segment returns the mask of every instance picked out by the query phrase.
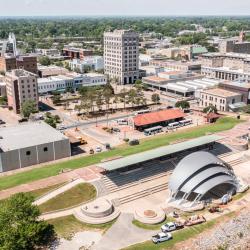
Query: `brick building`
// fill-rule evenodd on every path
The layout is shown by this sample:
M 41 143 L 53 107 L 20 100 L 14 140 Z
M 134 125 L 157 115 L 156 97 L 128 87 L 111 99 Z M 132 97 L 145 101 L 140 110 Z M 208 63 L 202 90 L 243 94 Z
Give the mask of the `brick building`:
M 0 71 L 6 72 L 9 71 L 16 69 L 23 69 L 32 73 L 37 74 L 37 57 L 32 55 L 24 55 L 20 56 L 4 56 L 0 57 Z
M 37 76 L 34 74 L 30 72 L 20 69 L 16 69 L 6 73 L 5 79 L 6 85 L 6 89 L 8 101 L 8 106 L 14 108 L 12 109 L 16 112 L 14 113 L 20 113 L 21 111 L 22 104 L 26 101 L 30 100 L 35 101 L 38 109 L 38 95 Z

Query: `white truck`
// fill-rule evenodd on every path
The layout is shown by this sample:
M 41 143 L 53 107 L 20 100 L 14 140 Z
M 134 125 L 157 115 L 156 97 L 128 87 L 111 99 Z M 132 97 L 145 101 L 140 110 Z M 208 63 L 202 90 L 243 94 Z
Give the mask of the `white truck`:
M 163 232 L 169 232 L 174 231 L 180 229 L 184 227 L 184 224 L 183 223 L 175 222 L 169 222 L 161 226 L 162 233 Z
M 157 244 L 162 242 L 167 241 L 172 239 L 172 235 L 169 233 L 167 233 L 161 232 L 157 234 L 153 236 L 152 235 L 152 239 L 153 243 Z

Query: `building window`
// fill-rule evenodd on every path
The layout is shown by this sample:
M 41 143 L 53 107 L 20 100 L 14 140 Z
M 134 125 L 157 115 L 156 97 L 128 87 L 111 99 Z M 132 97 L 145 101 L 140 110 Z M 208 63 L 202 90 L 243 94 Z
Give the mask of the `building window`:
M 48 147 L 44 147 L 43 150 L 45 152 L 49 151 L 48 150 Z
M 26 155 L 28 156 L 32 154 L 31 153 L 30 151 L 26 151 Z

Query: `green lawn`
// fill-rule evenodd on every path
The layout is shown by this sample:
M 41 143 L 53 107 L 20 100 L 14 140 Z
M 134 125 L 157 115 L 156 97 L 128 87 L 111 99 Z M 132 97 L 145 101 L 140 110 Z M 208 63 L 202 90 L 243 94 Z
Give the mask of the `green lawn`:
M 39 204 L 39 208 L 42 213 L 54 211 L 61 209 L 68 208 L 88 201 L 96 197 L 96 190 L 94 186 L 88 183 L 80 183 L 74 187 L 58 195 L 44 203 L 40 205 Z
M 57 184 L 44 188 L 39 189 L 32 191 L 26 193 L 30 194 L 36 199 L 60 187 L 66 183 L 64 182 L 62 183 Z M 3 203 L 6 199 L 3 199 L 1 200 L 0 201 L 0 206 L 2 202 Z
M 134 225 L 140 228 L 148 230 L 159 230 L 161 226 L 167 223 L 168 222 L 172 222 L 176 220 L 173 218 L 168 218 L 166 219 L 161 223 L 151 225 L 149 224 L 142 223 L 139 221 L 134 219 L 132 222 Z
M 114 220 L 108 223 L 96 225 L 87 224 L 79 221 L 72 215 L 68 216 L 67 216 L 54 219 L 48 220 L 48 223 L 54 225 L 55 230 L 59 237 L 62 237 L 66 239 L 71 239 L 74 234 L 78 232 L 89 230 L 89 231 L 93 231 L 97 230 L 103 232 L 101 233 L 105 233 L 113 224 L 116 220 Z
M 87 166 L 98 163 L 102 160 L 108 158 L 118 156 L 125 156 L 152 149 L 177 141 L 181 139 L 188 139 L 195 138 L 206 135 L 208 133 L 213 133 L 231 129 L 241 121 L 233 118 L 225 117 L 220 119 L 214 124 L 206 125 L 198 127 L 188 129 L 168 134 L 156 136 L 155 137 L 142 140 L 141 141 L 140 145 L 130 147 L 126 144 L 118 147 L 112 150 L 93 155 L 83 157 L 42 167 L 9 176 L 1 177 L 0 180 L 0 190 L 2 190 L 41 179 L 57 175 L 61 169 L 75 169 Z
M 173 239 L 169 241 L 158 244 L 154 244 L 152 241 L 148 241 L 134 245 L 131 246 L 123 249 L 124 250 L 160 250 L 171 249 L 177 243 L 188 239 L 196 236 L 206 230 L 211 228 L 222 221 L 223 220 L 227 218 L 232 218 L 232 216 L 236 213 L 230 213 L 221 217 L 207 222 L 196 226 L 193 226 L 189 228 L 188 227 L 182 230 L 171 233 L 173 234 Z

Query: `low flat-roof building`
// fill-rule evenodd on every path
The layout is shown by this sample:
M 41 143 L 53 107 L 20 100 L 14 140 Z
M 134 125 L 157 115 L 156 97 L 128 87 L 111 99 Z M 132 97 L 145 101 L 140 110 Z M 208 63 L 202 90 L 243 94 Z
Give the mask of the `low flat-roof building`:
M 38 67 L 38 73 L 39 77 L 43 78 L 52 76 L 63 75 L 69 73 L 69 69 L 68 71 L 66 68 L 53 65 L 48 66 L 44 66 L 40 65 Z
M 151 62 L 150 60 L 150 65 L 161 67 L 165 67 L 172 70 L 178 70 L 187 72 L 188 71 L 200 72 L 201 70 L 201 62 L 199 61 L 185 61 L 167 60 L 152 60 Z
M 209 89 L 201 91 L 200 98 L 199 106 L 203 108 L 210 106 L 214 106 L 220 111 L 229 111 L 229 105 L 237 103 L 242 102 L 242 94 L 237 93 L 226 90 L 219 88 L 212 88 L 214 89 Z
M 69 139 L 60 132 L 43 122 L 38 122 L 36 123 L 29 123 L 15 126 L 0 128 L 0 172 L 4 172 L 29 166 L 63 158 L 71 156 L 71 151 L 70 146 Z
M 172 122 L 175 122 L 181 120 L 185 117 L 185 114 L 179 109 L 170 109 L 168 110 L 163 110 L 149 113 L 143 114 L 138 115 L 133 118 L 135 128 L 139 130 L 142 130 L 146 128 L 153 127 L 159 125 L 165 126 Z
M 243 102 L 246 104 L 249 104 L 250 102 L 250 83 L 248 83 L 240 81 L 224 81 L 226 82 L 222 82 L 219 84 L 220 88 L 222 88 L 229 91 L 238 93 L 242 94 L 243 98 Z
M 64 91 L 68 88 L 78 89 L 80 85 L 81 86 L 87 86 L 85 87 L 98 86 L 105 85 L 107 82 L 107 76 L 103 74 L 94 73 L 80 74 L 68 73 L 70 74 L 53 76 L 45 78 L 39 78 L 38 81 L 38 93 L 40 94 L 49 93 L 53 91 Z
M 82 60 L 78 59 L 74 59 L 69 62 L 69 65 L 72 70 L 77 70 L 81 73 L 85 73 L 86 71 L 93 70 L 97 71 L 99 70 L 103 70 L 104 68 L 104 58 L 101 56 L 87 56 L 89 57 L 84 57 Z

